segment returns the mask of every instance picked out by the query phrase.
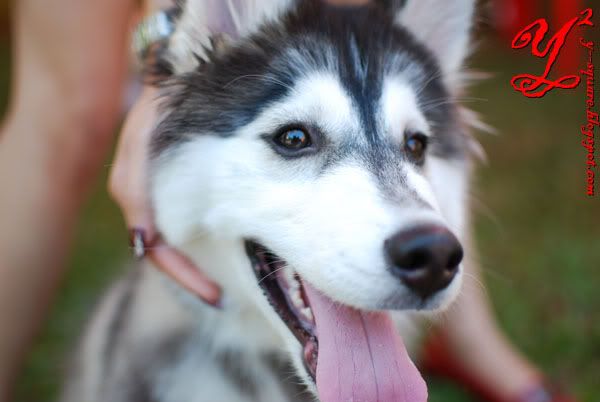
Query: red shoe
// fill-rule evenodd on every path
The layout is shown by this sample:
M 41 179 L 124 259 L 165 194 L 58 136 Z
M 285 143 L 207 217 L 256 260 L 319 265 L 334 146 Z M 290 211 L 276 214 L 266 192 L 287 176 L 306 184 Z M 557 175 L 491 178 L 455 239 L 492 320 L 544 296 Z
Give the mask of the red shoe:
M 429 374 L 449 379 L 462 385 L 479 400 L 483 402 L 577 402 L 574 398 L 565 395 L 559 392 L 556 387 L 549 385 L 543 380 L 524 391 L 519 395 L 508 400 L 497 395 L 496 392 L 480 382 L 477 378 L 460 366 L 450 354 L 447 346 L 443 338 L 437 334 L 429 337 L 424 349 L 421 361 L 421 367 L 423 371 Z

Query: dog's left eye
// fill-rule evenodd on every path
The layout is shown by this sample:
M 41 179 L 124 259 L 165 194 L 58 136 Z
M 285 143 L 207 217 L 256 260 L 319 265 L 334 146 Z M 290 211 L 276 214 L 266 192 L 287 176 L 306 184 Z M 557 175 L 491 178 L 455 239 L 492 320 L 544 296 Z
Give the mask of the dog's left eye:
M 424 162 L 425 153 L 428 145 L 428 137 L 421 133 L 412 133 L 414 134 L 407 135 L 405 141 L 405 149 L 410 158 L 416 163 L 420 164 Z
M 311 144 L 311 139 L 308 133 L 302 129 L 296 128 L 291 129 L 287 129 L 280 133 L 275 139 L 275 143 L 279 146 L 289 151 L 298 151 L 305 148 L 309 147 Z

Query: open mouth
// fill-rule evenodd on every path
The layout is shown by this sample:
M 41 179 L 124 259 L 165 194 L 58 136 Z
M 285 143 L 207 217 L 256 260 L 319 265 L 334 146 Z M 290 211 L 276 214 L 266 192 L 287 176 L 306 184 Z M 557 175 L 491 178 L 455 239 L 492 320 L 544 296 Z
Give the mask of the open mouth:
M 286 266 L 286 262 L 258 243 L 251 241 L 245 241 L 246 251 L 250 260 L 259 285 L 265 294 L 270 304 L 300 343 L 303 351 L 303 361 L 306 369 L 311 378 L 316 382 L 316 375 L 318 348 L 318 343 L 315 328 L 314 316 L 309 303 L 299 276 L 290 268 Z
M 302 346 L 302 357 L 306 370 L 316 386 L 319 399 L 323 402 L 367 401 L 388 402 L 426 402 L 427 390 L 422 377 L 410 359 L 403 342 L 389 313 L 384 311 L 364 311 L 336 302 L 320 291 L 304 278 L 300 278 L 286 262 L 264 246 L 253 241 L 246 241 L 246 250 L 259 284 L 273 308 Z

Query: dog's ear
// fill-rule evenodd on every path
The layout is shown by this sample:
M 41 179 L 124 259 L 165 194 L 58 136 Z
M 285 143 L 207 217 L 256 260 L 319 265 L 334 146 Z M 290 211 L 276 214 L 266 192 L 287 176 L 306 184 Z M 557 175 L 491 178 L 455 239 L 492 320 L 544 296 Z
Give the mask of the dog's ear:
M 396 13 L 396 21 L 406 28 L 418 39 L 433 52 L 437 58 L 443 73 L 452 77 L 458 73 L 469 51 L 469 39 L 474 19 L 476 0 L 381 0 Z
M 184 0 L 179 3 L 179 17 L 176 23 L 176 29 L 170 40 L 167 57 L 175 73 L 180 73 L 192 70 L 197 67 L 199 62 L 207 59 L 210 52 L 224 49 L 228 43 L 236 41 L 255 32 L 263 24 L 277 20 L 285 11 L 289 10 L 296 0 Z

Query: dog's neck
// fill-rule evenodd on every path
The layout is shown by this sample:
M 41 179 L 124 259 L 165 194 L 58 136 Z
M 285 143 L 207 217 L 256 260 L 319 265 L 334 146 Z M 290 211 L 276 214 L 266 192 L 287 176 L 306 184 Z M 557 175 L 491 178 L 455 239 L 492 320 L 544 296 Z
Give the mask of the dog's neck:
M 171 378 L 171 373 L 180 373 L 167 388 L 157 380 L 157 391 L 169 396 L 167 400 L 179 400 L 180 395 L 186 395 L 187 400 L 206 400 L 207 395 L 222 396 L 235 394 L 236 401 L 245 402 L 251 400 L 248 395 L 256 394 L 256 400 L 268 402 L 281 402 L 306 400 L 295 398 L 305 390 L 299 386 L 300 380 L 290 375 L 293 371 L 286 354 L 281 353 L 284 349 L 281 340 L 253 301 L 244 296 L 243 289 L 230 285 L 225 287 L 225 299 L 223 308 L 217 309 L 203 303 L 154 267 L 145 266 L 134 290 L 136 294 L 127 328 L 127 339 L 135 339 L 137 344 L 151 342 L 176 346 L 177 359 L 168 358 L 157 373 L 159 377 Z M 224 247 L 212 247 L 213 243 L 202 242 L 182 250 L 194 259 L 200 265 L 217 279 L 224 270 L 230 270 L 233 275 L 239 267 L 234 267 L 236 250 L 229 244 L 221 243 Z M 208 383 L 198 382 L 198 377 L 204 375 L 215 379 Z M 188 395 L 197 395 L 199 399 L 189 399 Z M 238 398 L 236 392 L 244 396 Z
M 261 353 L 280 349 L 283 345 L 283 341 L 258 305 L 259 301 L 265 304 L 265 300 L 258 300 L 262 295 L 244 249 L 243 241 L 224 238 L 218 238 L 206 235 L 198 238 L 188 244 L 181 246 L 183 252 L 187 255 L 209 276 L 222 286 L 223 295 L 221 308 L 215 308 L 204 304 L 197 300 L 192 301 L 189 294 L 182 294 L 180 287 L 177 291 L 182 302 L 190 307 L 193 314 L 198 316 L 201 330 L 206 331 L 205 320 L 209 319 L 210 329 L 223 345 L 237 345 L 245 350 L 254 350 Z

